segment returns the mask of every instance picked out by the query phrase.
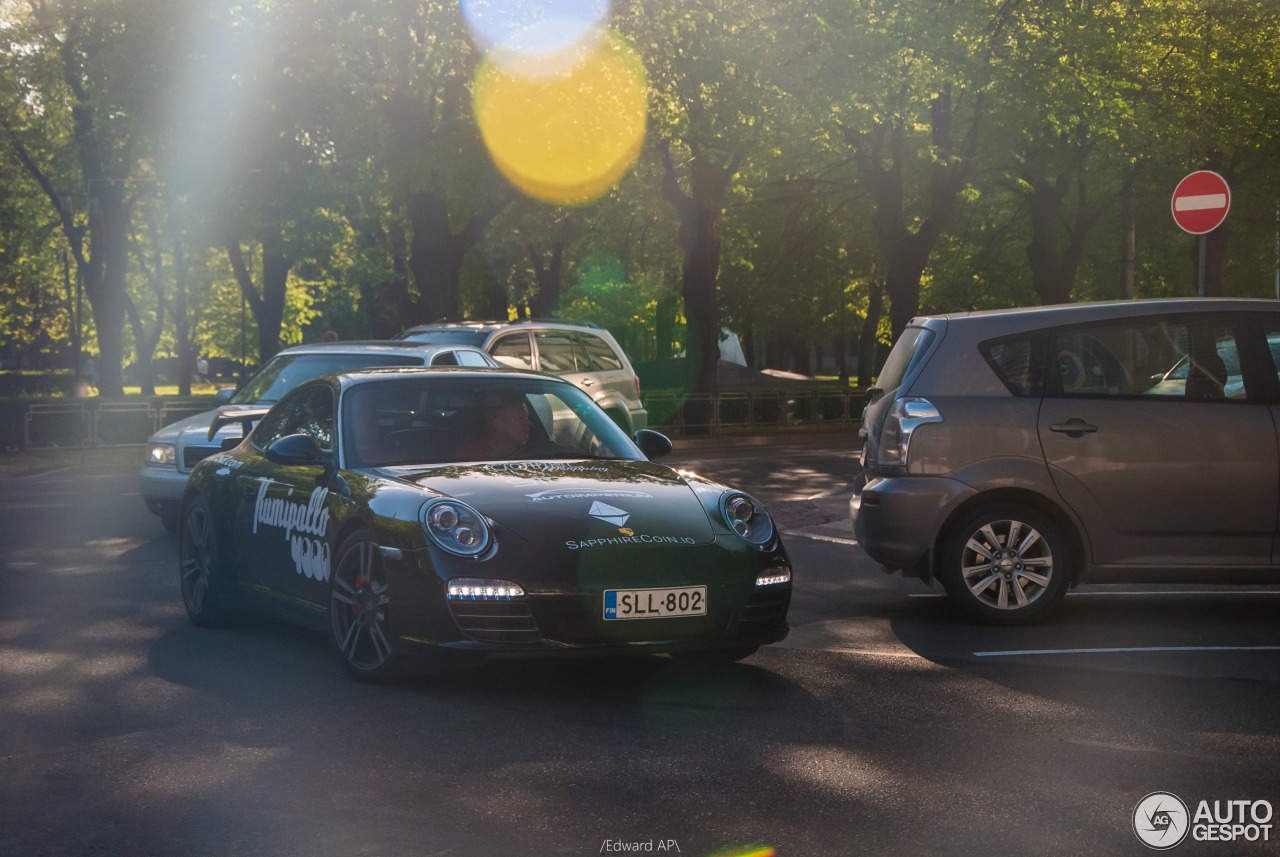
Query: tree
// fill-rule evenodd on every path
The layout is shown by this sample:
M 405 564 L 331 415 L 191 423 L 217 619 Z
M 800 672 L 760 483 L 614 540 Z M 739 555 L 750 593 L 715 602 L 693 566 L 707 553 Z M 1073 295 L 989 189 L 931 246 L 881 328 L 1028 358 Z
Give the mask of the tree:
M 147 124 L 164 81 L 169 79 L 171 32 L 174 5 L 160 0 L 134 0 L 130 3 L 103 4 L 79 0 L 32 0 L 26 12 L 0 25 L 4 45 L 3 88 L 7 95 L 0 95 L 0 139 L 38 185 L 55 211 L 92 308 L 100 352 L 101 392 L 105 395 L 121 395 L 131 190 L 137 165 L 145 153 Z
M 1010 3 L 989 2 L 969 4 L 916 0 L 890 4 L 876 0 L 819 3 L 810 19 L 811 37 L 820 47 L 813 62 L 824 86 L 814 87 L 813 111 L 817 121 L 826 116 L 834 155 L 851 154 L 856 180 L 872 202 L 874 232 L 884 266 L 884 280 L 895 337 L 918 310 L 921 278 L 973 172 L 983 123 L 987 117 L 991 43 L 1001 33 Z

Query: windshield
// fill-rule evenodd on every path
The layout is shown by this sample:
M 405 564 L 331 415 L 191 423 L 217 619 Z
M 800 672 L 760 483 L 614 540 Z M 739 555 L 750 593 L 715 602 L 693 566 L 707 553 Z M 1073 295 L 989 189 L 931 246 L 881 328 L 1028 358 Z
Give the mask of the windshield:
M 274 403 L 291 390 L 305 382 L 325 374 L 368 368 L 411 366 L 423 366 L 423 358 L 413 356 L 357 353 L 309 354 L 278 355 L 270 361 L 239 391 L 231 398 L 230 403 L 241 405 Z
M 571 385 L 547 379 L 391 378 L 357 385 L 344 395 L 341 430 L 348 468 L 526 459 L 571 459 L 594 458 L 644 460 L 644 456 L 622 430 L 582 392 Z

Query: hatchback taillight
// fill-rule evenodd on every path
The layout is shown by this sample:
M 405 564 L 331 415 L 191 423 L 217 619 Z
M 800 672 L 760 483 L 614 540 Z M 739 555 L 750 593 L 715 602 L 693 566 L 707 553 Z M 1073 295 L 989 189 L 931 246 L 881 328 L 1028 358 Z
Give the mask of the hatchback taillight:
M 941 423 L 943 419 L 940 413 L 927 399 L 916 397 L 904 397 L 895 401 L 886 416 L 879 439 L 879 464 L 890 466 L 906 466 L 908 459 L 910 442 L 915 431 L 919 426 L 931 423 Z
M 634 377 L 636 389 L 636 397 L 638 401 L 641 397 L 641 385 L 639 380 L 638 375 Z

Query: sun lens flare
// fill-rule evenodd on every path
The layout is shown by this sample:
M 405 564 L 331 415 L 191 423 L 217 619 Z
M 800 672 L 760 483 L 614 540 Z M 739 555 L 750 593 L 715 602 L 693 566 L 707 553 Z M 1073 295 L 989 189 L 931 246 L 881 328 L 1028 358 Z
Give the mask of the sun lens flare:
M 573 53 L 583 46 L 594 47 L 602 39 L 604 26 L 610 10 L 609 0 L 461 0 L 461 10 L 474 39 L 490 58 L 505 68 L 525 60 L 539 60 Z M 533 73 L 536 66 L 533 62 L 522 65 L 523 73 Z
M 633 165 L 644 140 L 647 110 L 647 83 L 642 63 L 632 48 L 618 37 L 609 35 L 579 62 L 548 76 L 531 76 L 514 72 L 491 59 L 480 68 L 475 89 L 475 113 L 488 153 L 505 177 L 528 195 L 555 204 L 581 204 L 602 195 Z

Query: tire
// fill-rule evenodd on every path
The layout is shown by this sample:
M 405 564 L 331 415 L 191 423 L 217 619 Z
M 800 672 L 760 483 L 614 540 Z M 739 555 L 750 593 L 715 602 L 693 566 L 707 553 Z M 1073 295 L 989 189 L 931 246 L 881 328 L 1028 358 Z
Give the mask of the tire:
M 1039 620 L 1055 608 L 1065 595 L 1072 575 L 1072 559 L 1068 542 L 1061 528 L 1046 515 L 1031 507 L 1017 504 L 999 504 L 978 509 L 955 523 L 943 539 L 938 576 L 952 600 L 966 614 L 982 623 L 1002 625 L 1024 624 Z
M 345 538 L 337 552 L 337 559 L 330 582 L 330 623 L 333 641 L 343 665 L 351 675 L 360 680 L 375 683 L 390 683 L 401 678 L 403 657 L 391 645 L 391 596 L 378 546 L 367 531 L 358 531 Z
M 218 587 L 220 581 L 222 556 L 214 519 L 207 500 L 203 495 L 198 495 L 185 507 L 179 534 L 179 574 L 184 606 L 191 623 L 203 627 L 212 627 L 223 623 L 225 616 L 220 607 Z

